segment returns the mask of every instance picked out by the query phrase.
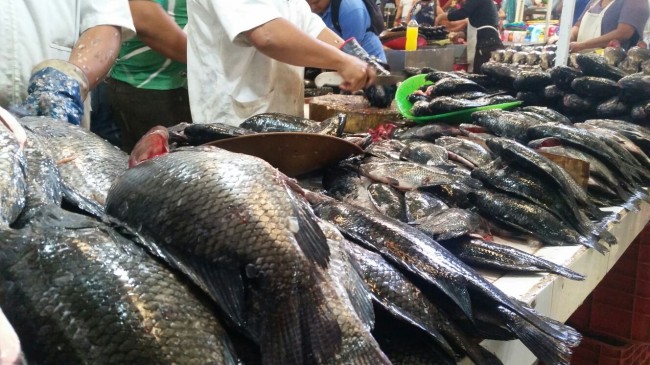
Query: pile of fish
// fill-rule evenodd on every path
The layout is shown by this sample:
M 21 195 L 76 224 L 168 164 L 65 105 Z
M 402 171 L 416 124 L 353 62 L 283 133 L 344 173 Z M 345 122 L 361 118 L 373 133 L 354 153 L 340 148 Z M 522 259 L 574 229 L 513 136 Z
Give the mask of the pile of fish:
M 627 75 L 642 72 L 646 73 L 650 72 L 650 50 L 642 47 L 635 46 L 630 48 L 627 52 L 622 47 L 606 47 L 603 52 L 603 56 L 609 65 L 616 67 L 624 71 Z
M 516 46 L 505 48 L 507 49 L 493 51 L 491 55 L 491 61 L 501 63 L 514 65 L 523 70 L 529 70 L 541 68 L 543 70 L 553 67 L 555 60 L 557 47 L 554 45 L 549 45 L 545 46 L 537 46 L 533 47 L 529 46 Z
M 271 131 L 305 131 L 340 134 L 342 120 L 337 118 L 319 128 L 307 122 L 278 115 L 255 116 L 236 129 L 218 123 L 199 126 L 155 127 L 138 143 L 130 157 L 94 135 L 75 126 L 46 118 L 25 118 L 9 129 L 0 124 L 0 190 L 0 307 L 19 336 L 27 363 L 267 364 L 454 364 L 466 355 L 477 365 L 502 363 L 478 343 L 483 339 L 520 340 L 545 364 L 569 364 L 572 350 L 582 337 L 571 328 L 543 316 L 498 289 L 474 269 L 478 267 L 508 271 L 547 272 L 582 281 L 584 276 L 547 260 L 496 242 L 495 236 L 535 240 L 548 245 L 580 244 L 603 252 L 615 241 L 602 224 L 612 217 L 596 208 L 602 204 L 621 203 L 631 210 L 646 196 L 641 187 L 647 185 L 650 132 L 633 124 L 599 119 L 570 127 L 561 114 L 542 108 L 525 108 L 518 112 L 488 111 L 474 113 L 472 126 L 429 125 L 397 130 L 393 139 L 370 144 L 364 156 L 344 161 L 319 175 L 320 183 L 307 190 L 260 159 L 200 144 L 204 140 Z M 600 163 L 593 175 L 601 186 L 585 193 L 567 173 L 535 150 L 556 147 L 579 152 Z M 7 332 L 0 321 L 0 339 Z
M 565 66 L 556 66 L 547 71 L 538 70 L 528 71 L 500 63 L 488 62 L 482 66 L 482 72 L 499 81 L 501 85 L 516 94 L 517 99 L 524 101 L 528 105 L 547 106 L 561 111 L 573 119 L 582 121 L 592 118 L 614 118 L 644 124 L 650 123 L 650 76 L 644 72 L 627 74 L 625 70 L 616 67 L 605 57 L 590 53 L 572 55 L 572 62 L 575 62 L 575 67 Z M 647 49 L 637 48 L 632 54 L 650 53 Z M 641 56 L 629 57 L 625 59 L 637 64 Z
M 425 75 L 425 79 L 434 84 L 425 84 L 410 95 L 408 99 L 413 105 L 410 112 L 413 116 L 427 116 L 448 113 L 467 109 L 516 101 L 511 95 L 505 95 L 500 91 L 489 90 L 481 84 L 489 85 L 489 80 L 482 76 L 459 72 L 455 73 L 439 71 L 433 71 Z

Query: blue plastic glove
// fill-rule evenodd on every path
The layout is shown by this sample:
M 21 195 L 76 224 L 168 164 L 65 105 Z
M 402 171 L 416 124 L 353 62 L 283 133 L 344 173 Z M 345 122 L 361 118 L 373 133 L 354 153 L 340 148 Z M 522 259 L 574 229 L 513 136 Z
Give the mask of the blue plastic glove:
M 49 60 L 43 62 L 35 67 L 29 81 L 28 96 L 19 108 L 11 108 L 13 112 L 23 116 L 46 116 L 66 121 L 75 125 L 79 125 L 83 116 L 83 102 L 88 92 L 88 82 L 82 70 L 69 62 L 58 60 Z

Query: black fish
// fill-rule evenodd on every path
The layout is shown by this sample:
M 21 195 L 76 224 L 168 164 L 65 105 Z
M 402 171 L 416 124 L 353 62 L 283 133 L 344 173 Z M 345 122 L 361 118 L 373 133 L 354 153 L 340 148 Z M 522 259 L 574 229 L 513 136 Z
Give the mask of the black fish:
M 460 129 L 456 126 L 440 123 L 441 124 L 436 123 L 432 124 L 427 124 L 404 129 L 398 129 L 395 134 L 395 138 L 399 140 L 415 139 L 424 140 L 432 142 L 440 136 L 456 136 L 461 134 Z
M 583 73 L 587 76 L 591 76 L 607 78 L 617 82 L 626 75 L 621 70 L 608 64 L 604 57 L 591 53 L 578 53 L 576 56 L 576 61 Z
M 429 142 L 415 140 L 408 143 L 406 147 L 401 152 L 399 158 L 424 165 L 435 165 L 446 164 L 448 160 L 448 152 L 445 148 Z
M 471 162 L 475 167 L 484 165 L 492 161 L 493 157 L 490 151 L 489 151 L 482 145 L 469 139 L 453 137 L 442 137 L 437 139 L 435 143 Z
M 615 96 L 619 93 L 619 88 L 616 82 L 606 78 L 587 76 L 575 78 L 570 85 L 576 93 L 584 97 L 589 97 L 600 100 Z
M 469 268 L 439 245 L 417 229 L 397 221 L 371 214 L 366 211 L 339 202 L 325 201 L 317 204 L 314 209 L 320 217 L 335 224 L 346 235 L 356 241 L 379 252 L 393 262 L 439 288 L 449 296 L 471 317 L 471 309 L 466 287 L 469 286 L 486 296 L 517 313 L 521 319 L 530 324 L 527 328 L 538 336 L 541 341 L 538 345 L 532 345 L 531 348 L 539 346 L 546 349 L 542 351 L 532 350 L 536 353 L 544 354 L 542 361 L 560 364 L 568 364 L 569 348 L 577 344 L 569 334 L 572 330 L 552 326 L 492 285 L 476 272 Z
M 404 193 L 407 221 L 408 222 L 413 222 L 424 217 L 438 213 L 450 207 L 440 199 L 428 193 L 417 190 L 411 190 Z
M 482 218 L 477 214 L 468 210 L 456 208 L 448 208 L 436 214 L 421 218 L 415 222 L 415 226 L 420 230 L 436 241 L 441 241 L 448 240 L 465 235 L 471 234 L 475 234 L 483 236 L 489 233 L 485 227 L 482 227 Z
M 513 83 L 515 90 L 520 91 L 538 91 L 543 90 L 547 86 L 552 84 L 551 76 L 548 72 L 542 71 L 523 71 L 518 74 Z
M 620 120 L 602 119 L 585 120 L 585 124 L 595 125 L 596 126 L 601 127 L 619 132 L 632 141 L 643 150 L 646 154 L 650 154 L 650 130 L 642 126 Z
M 573 80 L 584 75 L 581 71 L 571 67 L 565 66 L 556 66 L 551 68 L 549 72 L 554 84 L 561 90 L 568 93 L 573 93 L 574 91 L 571 86 Z
M 599 104 L 596 109 L 596 115 L 601 118 L 609 118 L 621 116 L 629 112 L 629 108 L 626 104 L 622 103 L 617 95 Z
M 196 146 L 217 140 L 234 137 L 245 135 L 255 134 L 256 132 L 244 128 L 218 123 L 209 123 L 205 124 L 190 124 L 182 131 L 187 138 L 189 145 Z
M 523 111 L 534 113 L 542 116 L 551 122 L 569 125 L 572 124 L 570 120 L 567 117 L 553 109 L 544 107 L 536 106 L 528 106 L 521 109 Z
M 443 96 L 467 92 L 473 92 L 477 91 L 482 92 L 486 92 L 485 88 L 470 80 L 458 77 L 451 77 L 438 80 L 434 85 L 432 91 L 432 95 L 437 96 Z
M 584 280 L 585 276 L 552 262 L 512 247 L 474 237 L 464 236 L 448 242 L 444 244 L 446 248 L 464 262 L 469 265 L 509 271 L 522 272 L 548 272 L 560 275 L 573 280 Z
M 626 103 L 631 104 L 650 99 L 650 75 L 634 74 L 622 78 L 617 82 L 621 90 L 620 97 L 619 95 L 620 100 Z
M 402 221 L 406 221 L 406 212 L 403 192 L 402 193 L 389 185 L 379 183 L 374 183 L 367 187 L 370 199 L 377 211 L 389 217 Z
M 472 113 L 471 118 L 475 124 L 485 127 L 492 133 L 500 137 L 505 137 L 521 141 L 525 141 L 528 139 L 526 130 L 527 131 L 529 127 L 542 123 L 538 120 L 515 112 L 511 112 L 500 110 L 485 110 Z

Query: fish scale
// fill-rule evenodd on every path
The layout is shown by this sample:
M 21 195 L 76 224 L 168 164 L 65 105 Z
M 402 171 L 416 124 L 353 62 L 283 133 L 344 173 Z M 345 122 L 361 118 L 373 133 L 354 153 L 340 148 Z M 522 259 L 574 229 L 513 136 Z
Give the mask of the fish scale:
M 329 253 L 323 234 L 303 203 L 290 194 L 284 179 L 273 167 L 260 159 L 215 148 L 187 148 L 148 160 L 128 170 L 116 180 L 109 193 L 106 208 L 108 213 L 140 229 L 141 233 L 153 240 L 167 253 L 167 259 L 177 265 L 217 302 L 231 320 L 260 345 L 266 364 L 308 364 L 313 362 L 310 354 L 323 358 L 332 357 L 340 343 L 340 330 L 332 314 L 324 305 L 325 296 L 320 283 L 325 279 L 323 270 L 327 265 Z M 178 203 L 179 199 L 198 201 L 194 204 Z M 128 209 L 120 209 L 123 203 L 128 203 Z M 169 181 L 166 187 L 160 183 L 165 180 Z M 165 214 L 150 214 L 163 210 Z
M 26 180 L 26 162 L 22 151 L 17 140 L 11 132 L 0 123 L 0 181 L 3 181 L 0 185 L 0 226 L 4 225 L 7 226 L 15 221 L 25 205 Z
M 29 361 L 45 364 L 186 364 L 197 365 L 210 363 L 235 365 L 237 361 L 229 337 L 209 307 L 175 274 L 136 245 L 108 227 L 83 217 L 52 208 L 46 212 L 48 220 L 33 221 L 29 227 L 21 231 L 3 231 L 0 235 L 0 248 L 5 254 L 0 259 L 0 303 L 17 330 Z M 77 227 L 68 227 L 65 223 L 53 221 L 62 214 Z

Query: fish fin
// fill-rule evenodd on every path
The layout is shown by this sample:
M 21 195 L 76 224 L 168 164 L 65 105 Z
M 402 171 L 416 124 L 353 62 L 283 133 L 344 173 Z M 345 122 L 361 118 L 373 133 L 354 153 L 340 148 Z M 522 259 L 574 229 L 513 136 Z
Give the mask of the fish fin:
M 503 362 L 494 354 L 483 347 L 479 345 L 477 345 L 478 349 L 478 351 L 483 359 L 472 359 L 476 365 L 503 365 Z
M 69 186 L 65 182 L 62 185 L 63 200 L 81 211 L 96 217 L 100 217 L 104 215 L 104 207 L 99 203 L 84 196 L 77 190 Z
M 618 243 L 617 239 L 612 233 L 607 230 L 604 229 L 597 232 L 597 237 L 602 240 L 610 246 L 610 247 Z
M 168 143 L 169 139 L 169 133 L 166 127 L 160 126 L 155 126 L 148 131 L 135 145 L 128 159 L 128 167 L 131 168 L 149 159 L 169 153 L 170 148 Z
M 329 260 L 330 252 L 326 237 L 318 225 L 316 217 L 311 209 L 304 200 L 298 199 L 294 193 L 290 193 L 292 200 L 294 215 L 297 219 L 297 230 L 294 234 L 298 244 L 303 252 L 309 260 L 324 268 L 328 266 Z
M 514 332 L 526 347 L 539 359 L 546 364 L 569 365 L 572 353 L 571 349 L 552 337 L 544 333 L 537 328 L 521 318 L 511 311 L 500 305 L 497 309 L 504 318 L 507 328 Z
M 466 285 L 462 284 L 455 283 L 451 283 L 440 279 L 437 279 L 432 283 L 437 287 L 451 299 L 463 312 L 469 319 L 473 321 L 473 314 L 472 310 L 471 299 Z
M 353 257 L 349 256 L 350 263 L 353 268 L 353 272 L 350 273 L 350 280 L 353 284 L 352 290 L 347 290 L 348 296 L 357 315 L 366 328 L 370 329 L 374 328 L 375 317 L 371 294 L 361 274 L 362 270 L 358 262 Z
M 422 330 L 433 339 L 439 349 L 444 351 L 449 356 L 455 358 L 456 354 L 444 336 L 434 327 L 435 323 L 429 318 L 416 318 L 407 311 L 404 310 L 399 306 L 389 300 L 380 298 L 373 294 L 375 301 L 395 317 L 404 321 L 409 324 Z
M 609 252 L 609 251 L 608 247 L 599 242 L 598 238 L 592 236 L 590 237 L 580 236 L 579 240 L 578 241 L 583 245 L 586 247 L 592 248 L 596 250 L 598 252 L 602 254 Z

